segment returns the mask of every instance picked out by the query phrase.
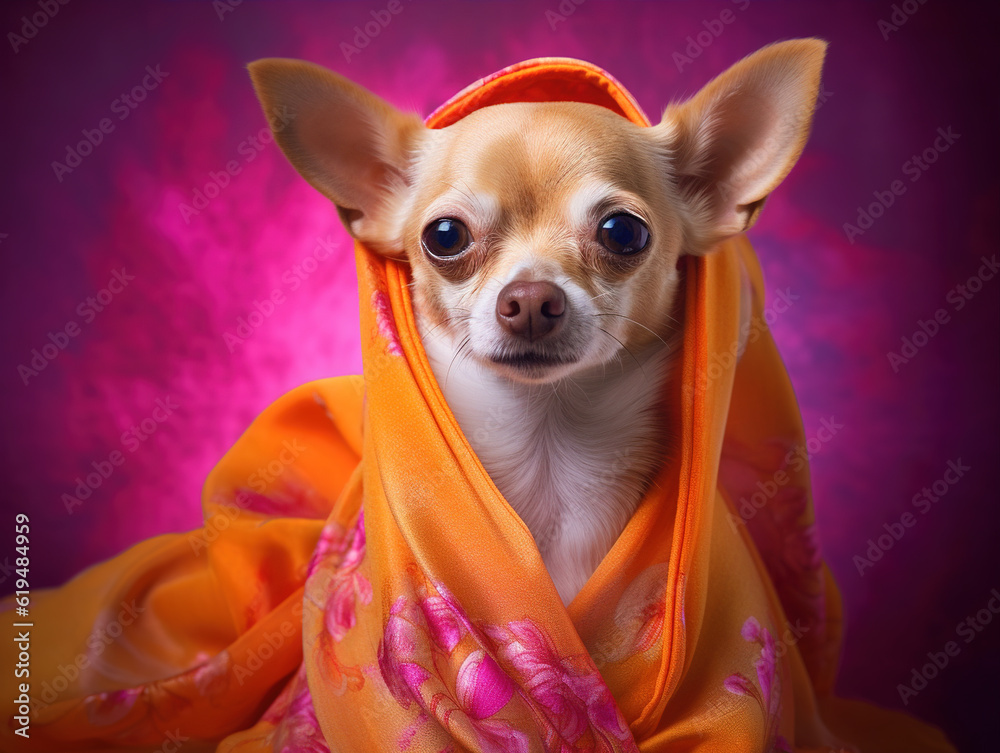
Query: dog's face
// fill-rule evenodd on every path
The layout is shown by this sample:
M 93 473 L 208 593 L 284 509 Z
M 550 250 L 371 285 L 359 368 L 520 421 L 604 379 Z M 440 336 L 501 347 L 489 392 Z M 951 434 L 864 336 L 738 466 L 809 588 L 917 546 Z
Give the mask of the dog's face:
M 265 109 L 292 113 L 275 136 L 290 160 L 311 183 L 333 200 L 348 231 L 374 249 L 410 261 L 416 310 L 434 336 L 448 339 L 450 349 L 519 382 L 548 382 L 630 356 L 665 341 L 670 332 L 680 255 L 706 253 L 721 240 L 750 227 L 768 194 L 798 159 L 808 131 L 826 44 L 817 40 L 799 40 L 770 46 L 734 66 L 685 104 L 669 107 L 658 126 L 641 128 L 603 107 L 579 103 L 513 103 L 482 108 L 446 128 L 433 130 L 336 74 L 299 61 L 265 60 L 251 64 L 251 75 Z
M 431 134 L 415 163 L 412 205 L 407 210 L 402 234 L 404 250 L 413 270 L 416 309 L 468 356 L 518 381 L 548 381 L 619 358 L 624 347 L 634 353 L 667 333 L 682 237 L 675 192 L 662 168 L 657 146 L 644 129 L 603 108 L 580 103 L 504 104 L 476 111 L 454 125 Z

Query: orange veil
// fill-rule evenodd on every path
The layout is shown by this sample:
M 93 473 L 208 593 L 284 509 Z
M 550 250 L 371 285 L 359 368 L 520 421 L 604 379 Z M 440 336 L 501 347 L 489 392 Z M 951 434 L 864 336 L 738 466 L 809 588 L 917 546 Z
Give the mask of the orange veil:
M 11 719 L 0 737 L 3 750 L 384 751 L 840 751 L 951 751 L 942 734 L 907 717 L 832 697 L 842 624 L 838 591 L 818 552 L 806 462 L 797 462 L 804 440 L 800 415 L 788 378 L 766 325 L 760 269 L 749 243 L 742 236 L 708 257 L 684 259 L 682 289 L 686 322 L 676 376 L 666 388 L 674 446 L 652 488 L 604 561 L 568 608 L 561 603 L 527 528 L 504 500 L 465 440 L 436 383 L 414 326 L 406 266 L 356 246 L 365 376 L 321 380 L 283 395 L 260 416 L 212 472 L 203 491 L 204 527 L 148 540 L 54 590 L 35 595 L 31 607 L 30 739 L 14 732 L 23 725 Z M 428 119 L 431 127 L 442 127 L 485 105 L 513 101 L 572 100 L 600 104 L 644 126 L 649 124 L 630 95 L 602 69 L 571 59 L 539 59 L 512 66 L 463 90 Z M 753 308 L 746 350 L 737 360 L 741 300 Z M 17 663 L 17 647 L 6 640 L 1 651 L 5 668 Z M 4 672 L 5 698 L 18 697 L 11 672 Z

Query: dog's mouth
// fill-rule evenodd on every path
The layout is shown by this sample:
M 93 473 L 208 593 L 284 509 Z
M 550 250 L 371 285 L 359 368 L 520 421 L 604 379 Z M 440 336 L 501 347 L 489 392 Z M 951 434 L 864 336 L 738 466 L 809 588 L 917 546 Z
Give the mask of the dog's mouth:
M 543 378 L 557 368 L 572 364 L 579 360 L 578 356 L 562 353 L 555 353 L 535 349 L 516 351 L 500 351 L 492 353 L 487 357 L 489 361 L 514 375 L 533 380 Z
M 495 363 L 518 368 L 534 368 L 563 365 L 575 362 L 578 358 L 561 355 L 530 351 L 518 353 L 499 353 L 490 355 L 490 360 Z

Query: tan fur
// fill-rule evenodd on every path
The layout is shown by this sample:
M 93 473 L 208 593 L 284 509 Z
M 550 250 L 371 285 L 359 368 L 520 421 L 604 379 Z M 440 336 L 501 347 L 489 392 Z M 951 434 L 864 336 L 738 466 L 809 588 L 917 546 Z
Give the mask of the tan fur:
M 662 459 L 664 428 L 659 402 L 677 332 L 678 259 L 684 254 L 707 254 L 718 242 L 753 226 L 768 195 L 789 172 L 804 148 L 819 86 L 825 42 L 809 39 L 774 44 L 734 65 L 687 102 L 668 106 L 659 124 L 644 129 L 597 105 L 567 102 L 502 104 L 474 111 L 451 126 L 433 131 L 337 74 L 300 61 L 264 60 L 251 64 L 251 76 L 265 110 L 290 110 L 292 122 L 274 135 L 294 166 L 334 203 L 348 231 L 376 251 L 407 259 L 413 272 L 415 316 L 431 365 L 457 420 L 497 486 L 531 530 L 560 595 L 568 604 L 607 552 L 630 517 Z M 567 302 L 553 335 L 536 342 L 507 325 L 496 306 L 504 288 L 529 284 L 559 288 Z M 633 255 L 617 255 L 600 243 L 600 224 L 615 212 L 641 219 L 649 231 L 649 246 Z M 465 223 L 473 243 L 457 257 L 435 258 L 421 244 L 423 230 L 442 218 Z M 505 362 L 510 354 L 541 359 L 541 364 Z
M 626 345 L 642 347 L 653 337 L 668 335 L 671 303 L 676 285 L 676 263 L 681 250 L 681 217 L 668 199 L 671 192 L 668 173 L 658 167 L 656 146 L 643 129 L 599 106 L 576 103 L 510 104 L 477 111 L 442 132 L 433 149 L 420 156 L 414 198 L 404 236 L 404 247 L 413 267 L 418 308 L 437 323 L 444 321 L 444 290 L 456 282 L 439 274 L 419 248 L 420 229 L 438 216 L 454 216 L 465 221 L 475 237 L 485 239 L 473 253 L 481 279 L 501 277 L 529 253 L 540 268 L 548 265 L 562 270 L 597 300 L 607 313 L 617 313 L 639 321 L 643 325 L 625 324 Z M 650 263 L 642 264 L 643 274 L 637 276 L 635 264 L 622 264 L 598 248 L 594 229 L 608 211 L 593 213 L 587 226 L 567 227 L 567 203 L 581 185 L 594 180 L 616 186 L 615 200 L 605 206 L 630 210 L 654 228 Z M 498 198 L 501 212 L 495 225 L 484 226 L 463 205 L 463 194 L 489 194 Z M 595 298 L 614 291 L 614 284 L 630 277 L 636 282 L 635 294 L 626 309 L 613 308 L 614 297 Z

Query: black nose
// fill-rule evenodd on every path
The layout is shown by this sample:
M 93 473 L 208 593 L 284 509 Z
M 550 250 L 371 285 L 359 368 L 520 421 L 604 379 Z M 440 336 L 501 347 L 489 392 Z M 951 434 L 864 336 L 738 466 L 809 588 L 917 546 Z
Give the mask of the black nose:
M 533 341 L 551 334 L 557 329 L 562 321 L 566 305 L 565 295 L 561 288 L 549 282 L 531 282 L 515 281 L 505 286 L 498 296 L 496 310 L 498 322 L 511 334 Z

